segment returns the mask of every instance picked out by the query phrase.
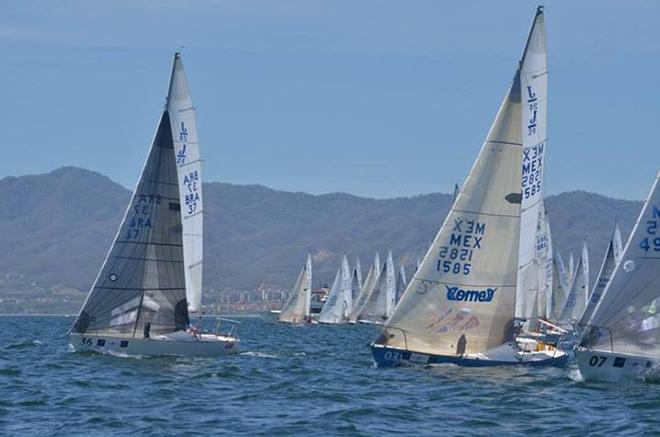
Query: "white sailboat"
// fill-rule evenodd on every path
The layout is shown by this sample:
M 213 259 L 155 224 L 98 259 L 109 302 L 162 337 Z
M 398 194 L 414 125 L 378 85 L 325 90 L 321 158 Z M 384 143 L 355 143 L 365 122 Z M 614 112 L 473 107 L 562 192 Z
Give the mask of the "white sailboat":
M 570 286 L 568 273 L 567 272 L 560 253 L 556 246 L 553 246 L 552 251 L 553 272 L 552 289 L 548 310 L 548 319 L 552 321 L 559 321 Z
M 357 303 L 363 286 L 361 266 L 359 256 L 356 260 L 356 265 L 353 271 L 351 279 L 351 303 L 347 310 L 345 317 L 349 320 L 352 311 L 355 307 Z
M 351 300 L 351 275 L 347 258 L 344 254 L 342 258 L 340 267 L 337 271 L 331 288 L 328 294 L 326 301 L 318 318 L 319 323 L 334 324 L 344 323 Z
M 389 250 L 387 260 L 383 265 L 375 285 L 369 294 L 357 320 L 359 323 L 374 324 L 383 324 L 393 312 L 395 305 L 395 278 L 392 252 Z
M 173 354 L 211 356 L 233 353 L 237 350 L 239 340 L 234 336 L 203 332 L 190 327 L 189 311 L 201 311 L 202 237 L 202 221 L 201 164 L 195 126 L 194 113 L 180 54 L 175 54 L 166 106 L 163 112 L 145 164 L 118 232 L 87 298 L 69 334 L 72 347 L 77 351 L 93 351 L 148 355 Z
M 305 265 L 301 270 L 287 300 L 284 305 L 278 319 L 279 322 L 293 324 L 298 324 L 310 322 L 311 289 L 312 291 L 312 264 L 311 255 L 308 255 Z
M 583 326 L 581 345 L 576 351 L 576 358 L 580 373 L 586 379 L 618 379 L 624 377 L 642 377 L 651 371 L 656 377 L 660 363 L 660 314 L 658 310 L 660 291 L 660 173 L 658 172 L 649 195 L 644 204 L 637 221 L 629 237 L 621 258 L 596 307 L 587 324 Z
M 579 321 L 587 305 L 588 295 L 590 290 L 589 283 L 589 272 L 588 249 L 586 242 L 584 242 L 580 257 L 578 259 L 575 269 L 575 274 L 573 278 L 562 310 L 559 318 L 559 322 L 567 324 L 574 323 Z
M 373 289 L 377 284 L 381 269 L 380 266 L 380 258 L 378 253 L 376 252 L 373 263 L 368 272 L 358 297 L 354 304 L 350 315 L 348 319 L 349 323 L 356 323 Z
M 545 126 L 541 123 L 544 119 L 547 74 L 544 14 L 539 6 L 519 68 L 478 156 L 454 204 L 381 335 L 372 346 L 374 360 L 378 366 L 447 363 L 469 366 L 562 364 L 567 360 L 564 353 L 553 348 L 538 350 L 523 349 L 515 342 L 513 329 L 516 304 L 516 289 L 520 254 L 531 258 L 536 227 L 542 182 L 542 159 L 545 147 Z M 531 141 L 522 138 L 527 136 L 534 137 Z M 531 211 L 523 216 L 521 211 Z
M 620 262 L 623 250 L 620 230 L 617 222 L 615 222 L 610 240 L 606 249 L 606 252 L 593 289 L 590 294 L 587 305 L 580 319 L 579 325 L 583 325 L 587 324 L 606 287 L 610 280 L 617 264 Z

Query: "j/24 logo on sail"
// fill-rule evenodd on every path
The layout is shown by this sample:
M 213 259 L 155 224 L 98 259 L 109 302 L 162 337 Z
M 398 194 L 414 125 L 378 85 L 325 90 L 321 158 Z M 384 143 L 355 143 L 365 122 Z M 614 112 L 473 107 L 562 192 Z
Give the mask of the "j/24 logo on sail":
M 445 285 L 447 293 L 446 296 L 448 300 L 453 301 L 480 302 L 491 302 L 497 289 L 498 288 L 488 288 L 484 290 L 471 290 L 461 289 L 455 286 L 452 287 Z

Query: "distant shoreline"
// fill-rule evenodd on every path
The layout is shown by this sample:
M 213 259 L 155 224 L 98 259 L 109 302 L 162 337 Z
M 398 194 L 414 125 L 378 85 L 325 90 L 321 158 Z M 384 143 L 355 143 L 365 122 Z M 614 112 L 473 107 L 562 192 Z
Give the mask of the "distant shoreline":
M 0 317 L 75 317 L 77 314 L 57 314 L 53 313 L 35 314 L 29 314 L 19 313 L 15 314 L 7 313 L 0 313 Z M 227 318 L 253 318 L 260 317 L 264 314 L 269 314 L 266 312 L 261 313 L 257 313 L 235 314 L 205 314 L 203 318 L 216 318 L 220 317 Z M 194 321 L 197 318 L 193 318 Z

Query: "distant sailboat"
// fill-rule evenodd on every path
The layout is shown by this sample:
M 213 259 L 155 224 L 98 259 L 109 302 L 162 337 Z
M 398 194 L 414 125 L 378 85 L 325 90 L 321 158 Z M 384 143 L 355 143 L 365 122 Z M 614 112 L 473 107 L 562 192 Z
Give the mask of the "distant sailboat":
M 548 312 L 548 319 L 555 322 L 559 321 L 570 286 L 567 272 L 560 253 L 554 245 L 553 247 L 553 255 L 552 259 L 553 265 L 552 291 L 550 297 Z
M 376 253 L 373 263 L 369 270 L 365 280 L 358 296 L 358 298 L 354 303 L 353 308 L 349 317 L 349 323 L 356 323 L 373 289 L 377 284 L 381 269 L 380 266 L 380 258 L 378 253 Z
M 578 324 L 583 325 L 587 324 L 606 287 L 610 280 L 617 264 L 620 262 L 623 250 L 620 230 L 617 222 L 615 222 L 611 237 L 593 289 L 590 294 L 587 305 Z
M 587 305 L 588 294 L 590 290 L 589 283 L 589 272 L 588 249 L 586 242 L 584 242 L 581 254 L 577 261 L 575 273 L 573 278 L 561 313 L 559 318 L 559 322 L 568 323 L 579 321 Z
M 312 278 L 312 264 L 311 255 L 308 255 L 306 262 L 299 275 L 283 308 L 278 320 L 280 322 L 294 324 L 304 323 L 309 321 L 311 300 Z
M 345 315 L 350 304 L 351 282 L 351 277 L 350 270 L 346 256 L 344 254 L 339 268 L 336 273 L 332 286 L 329 292 L 325 303 L 318 318 L 319 323 L 334 324 L 344 323 L 345 319 Z
M 383 265 L 375 285 L 370 292 L 362 309 L 358 317 L 358 322 L 362 323 L 379 324 L 383 324 L 393 312 L 395 304 L 395 278 L 392 252 L 390 250 L 386 261 Z
M 212 356 L 235 352 L 239 341 L 234 336 L 202 332 L 189 326 L 189 311 L 201 311 L 202 239 L 202 219 L 203 203 L 201 182 L 201 165 L 193 108 L 180 54 L 175 54 L 166 106 L 162 115 L 141 175 L 117 234 L 91 290 L 70 332 L 70 343 L 76 351 L 89 350 L 148 355 L 174 354 Z
M 357 303 L 359 298 L 360 292 L 363 286 L 362 278 L 362 274 L 360 261 L 358 256 L 356 260 L 356 264 L 352 274 L 351 281 L 351 304 L 347 310 L 346 317 L 348 319 L 350 318 L 350 314 Z
M 406 288 L 407 284 L 406 274 L 405 267 L 401 264 L 397 278 L 396 285 L 396 298 L 395 300 L 397 304 L 400 300 Z
M 544 13 L 540 6 L 537 11 L 520 66 L 477 158 L 456 200 L 421 264 L 379 338 L 371 346 L 376 365 L 387 366 L 406 364 L 451 363 L 468 366 L 563 364 L 567 359 L 565 353 L 552 349 L 524 350 L 513 341 L 517 280 L 520 262 L 533 257 L 534 245 L 542 187 L 542 158 L 545 146 L 545 108 L 547 79 Z
M 658 172 L 649 195 L 643 206 L 638 219 L 629 237 L 621 258 L 596 307 L 588 322 L 581 327 L 583 331 L 581 346 L 576 351 L 576 358 L 580 372 L 585 379 L 617 379 L 621 377 L 639 377 L 650 371 L 657 375 L 657 369 L 660 364 L 660 269 L 660 172 Z

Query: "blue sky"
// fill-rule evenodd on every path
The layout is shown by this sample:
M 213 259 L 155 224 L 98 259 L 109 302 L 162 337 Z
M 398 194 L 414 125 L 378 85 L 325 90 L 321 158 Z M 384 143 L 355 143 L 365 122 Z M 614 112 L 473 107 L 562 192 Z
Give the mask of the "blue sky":
M 0 176 L 46 172 L 63 165 L 76 165 L 102 172 L 125 186 L 134 186 L 164 102 L 173 51 L 185 44 L 184 61 L 196 106 L 207 181 L 263 184 L 277 189 L 322 193 L 339 191 L 380 198 L 452 190 L 453 184 L 463 180 L 474 159 L 515 70 L 537 4 L 529 1 L 263 1 L 107 0 L 53 1 L 2 0 L 0 7 L 0 78 L 0 115 L 4 140 Z M 660 163 L 660 26 L 660 1 L 568 1 L 546 3 L 549 55 L 549 139 L 546 164 L 546 189 L 549 194 L 582 188 L 617 197 L 639 199 L 645 197 Z

